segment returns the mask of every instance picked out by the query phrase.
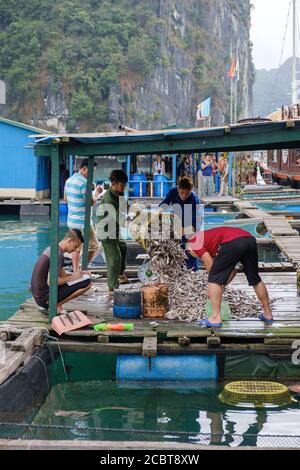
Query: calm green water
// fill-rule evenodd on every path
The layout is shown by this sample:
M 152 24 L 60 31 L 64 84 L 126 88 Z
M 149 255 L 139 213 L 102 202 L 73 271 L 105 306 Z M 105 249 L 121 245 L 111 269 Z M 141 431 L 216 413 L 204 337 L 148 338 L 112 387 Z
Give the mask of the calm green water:
M 242 199 L 269 199 L 271 200 L 288 196 L 295 197 L 299 197 L 299 191 L 297 191 L 281 192 L 280 190 L 276 192 L 262 192 L 258 194 L 252 193 L 247 193 L 243 195 Z
M 48 220 L 38 222 L 24 221 L 17 216 L 0 215 L 0 320 L 4 320 L 10 317 L 26 299 L 31 297 L 29 290 L 28 290 L 33 267 L 37 259 L 42 252 L 50 244 L 50 233 Z M 279 251 L 275 246 L 270 245 L 263 247 L 259 246 L 259 259 L 264 262 L 278 261 Z M 205 228 L 212 228 L 222 225 L 224 220 L 228 220 L 229 214 L 207 214 L 205 221 Z M 255 236 L 263 236 L 257 233 L 257 229 L 255 224 L 244 225 L 244 224 L 240 226 L 250 231 Z M 65 222 L 61 222 L 60 233 L 62 236 L 66 229 Z M 234 221 L 232 225 L 236 226 L 238 221 Z
M 53 387 L 45 402 L 33 421 L 34 425 L 47 425 L 49 428 L 32 428 L 24 433 L 23 438 L 94 440 L 150 440 L 184 442 L 191 442 L 200 444 L 263 445 L 267 442 L 272 443 L 272 438 L 264 438 L 265 434 L 291 436 L 299 434 L 300 408 L 294 405 L 284 408 L 253 409 L 253 407 L 243 408 L 225 405 L 219 400 L 218 396 L 223 387 L 215 385 L 207 386 L 167 386 L 163 389 L 154 387 L 148 388 L 139 387 L 125 388 L 112 381 L 92 381 L 84 382 L 59 384 Z M 52 428 L 57 425 L 61 428 Z
M 67 382 L 64 378 L 60 361 L 56 361 L 50 369 L 51 381 L 51 388 L 43 403 L 32 410 L 27 410 L 27 416 L 21 416 L 17 413 L 4 416 L 0 415 L 0 421 L 12 424 L 0 427 L 0 436 L 8 438 L 39 439 L 96 440 L 142 440 L 172 442 L 189 442 L 210 445 L 224 445 L 237 446 L 242 445 L 279 447 L 285 445 L 300 446 L 300 402 L 294 402 L 284 407 L 269 406 L 262 408 L 254 408 L 251 404 L 245 407 L 223 404 L 218 397 L 225 384 L 210 383 L 138 384 L 127 384 L 119 383 L 115 380 L 116 368 L 116 356 L 108 354 L 91 354 L 65 353 L 64 358 L 67 371 Z M 225 360 L 224 367 L 225 380 L 230 381 L 233 377 L 266 378 L 277 380 L 286 376 L 299 377 L 299 366 L 292 366 L 289 360 L 272 360 L 265 356 L 233 356 L 227 355 Z M 29 423 L 31 427 L 15 426 L 16 423 Z
M 269 202 L 255 203 L 256 206 L 260 209 L 266 211 L 272 211 L 293 212 L 300 212 L 300 202 L 287 201 L 283 201 L 281 202 Z
M 0 320 L 6 319 L 17 310 L 20 304 L 27 298 L 31 297 L 29 290 L 31 275 L 33 267 L 37 259 L 42 252 L 50 244 L 50 237 L 49 224 L 48 220 L 43 222 L 21 221 L 18 216 L 6 216 L 0 215 L 0 309 Z M 61 227 L 62 234 L 65 227 Z

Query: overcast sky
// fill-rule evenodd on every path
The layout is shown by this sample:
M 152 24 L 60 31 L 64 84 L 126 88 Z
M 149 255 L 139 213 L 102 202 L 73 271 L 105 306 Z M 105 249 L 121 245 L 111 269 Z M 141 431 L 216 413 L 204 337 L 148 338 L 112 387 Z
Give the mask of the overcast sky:
M 256 69 L 268 69 L 278 67 L 279 64 L 289 5 L 291 0 L 250 0 L 254 7 L 252 11 L 252 20 L 251 39 L 253 43 L 253 57 Z M 283 61 L 292 55 L 292 7 L 290 13 L 288 32 L 286 38 L 283 57 Z

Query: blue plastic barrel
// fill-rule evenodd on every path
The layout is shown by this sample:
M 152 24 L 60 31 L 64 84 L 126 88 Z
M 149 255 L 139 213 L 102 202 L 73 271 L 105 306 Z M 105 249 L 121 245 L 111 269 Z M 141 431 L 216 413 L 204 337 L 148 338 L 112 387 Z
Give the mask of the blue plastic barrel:
M 169 179 L 169 178 L 164 175 L 155 175 L 153 179 L 154 182 L 153 187 L 153 193 L 154 197 L 165 197 L 170 190 L 171 188 L 171 183 Z
M 194 381 L 217 380 L 218 376 L 218 369 L 215 355 L 161 355 L 151 359 L 151 368 L 149 368 L 149 362 L 148 358 L 137 355 L 119 355 L 117 359 L 117 368 L 116 373 L 118 381 L 182 381 L 187 382 Z
M 59 202 L 59 215 L 63 216 L 68 214 L 68 206 L 66 202 Z
M 130 190 L 131 188 L 130 196 L 133 197 L 146 197 L 147 195 L 147 178 L 144 174 L 140 174 L 136 173 L 130 176 L 130 181 L 134 181 L 134 183 L 130 183 Z M 142 191 L 140 193 L 140 187 L 142 187 Z M 141 186 L 140 182 L 142 182 Z

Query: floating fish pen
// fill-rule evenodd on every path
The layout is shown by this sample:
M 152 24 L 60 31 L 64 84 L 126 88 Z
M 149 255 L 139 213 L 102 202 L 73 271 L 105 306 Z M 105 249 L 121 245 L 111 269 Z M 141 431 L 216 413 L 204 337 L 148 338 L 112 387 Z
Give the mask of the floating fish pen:
M 19 373 L 31 367 L 37 372 L 31 371 L 32 387 L 33 407 L 27 401 L 22 409 L 10 410 L 3 403 L 1 426 L 2 438 L 17 438 L 26 445 L 36 445 L 38 439 L 55 440 L 158 441 L 169 446 L 175 442 L 196 445 L 250 445 L 258 447 L 299 446 L 300 437 L 292 435 L 288 427 L 279 433 L 275 426 L 266 434 L 266 423 L 270 424 L 273 416 L 293 422 L 300 414 L 299 403 L 295 400 L 284 408 L 259 410 L 249 408 L 249 413 L 240 414 L 236 409 L 221 402 L 219 396 L 226 383 L 236 380 L 269 380 L 296 384 L 299 379 L 297 343 L 300 333 L 300 299 L 297 295 L 297 250 L 299 235 L 283 216 L 278 218 L 246 201 L 239 201 L 233 198 L 205 201 L 212 214 L 233 213 L 243 213 L 257 227 L 256 221 L 263 223 L 271 241 L 286 255 L 290 270 L 284 273 L 284 262 L 280 262 L 279 273 L 274 267 L 261 274 L 270 294 L 275 322 L 270 327 L 257 319 L 258 311 L 250 296 L 252 289 L 246 285 L 244 275 L 239 272 L 226 294 L 226 301 L 231 309 L 221 329 L 199 328 L 198 321 L 206 313 L 203 289 L 196 300 L 197 289 L 192 288 L 202 283 L 201 273 L 188 281 L 185 271 L 169 285 L 169 304 L 180 297 L 187 303 L 185 308 L 172 304 L 173 311 L 159 317 L 145 316 L 130 319 L 131 328 L 120 331 L 98 327 L 98 325 L 110 325 L 120 321 L 114 314 L 113 308 L 103 301 L 108 292 L 104 276 L 95 281 L 91 291 L 65 305 L 67 311 L 82 310 L 92 322 L 90 326 L 57 336 L 50 323 L 55 314 L 57 301 L 55 289 L 59 214 L 59 165 L 61 157 L 70 155 L 89 156 L 88 187 L 84 235 L 83 268 L 87 265 L 92 170 L 95 156 L 116 155 L 174 154 L 184 152 L 217 152 L 222 151 L 272 148 L 280 142 L 282 149 L 300 145 L 300 121 L 241 124 L 215 129 L 175 130 L 110 133 L 90 135 L 40 135 L 36 137 L 35 152 L 37 158 L 50 157 L 52 166 L 51 185 L 52 204 L 51 217 L 50 318 L 38 310 L 33 300 L 26 301 L 12 317 L 0 325 L 3 342 L 9 361 L 0 366 L 0 387 L 6 387 L 6 396 L 26 379 Z M 132 284 L 125 285 L 124 290 L 138 289 L 138 280 L 131 277 Z M 240 434 L 227 431 L 240 428 L 241 423 L 244 427 Z M 198 311 L 196 302 L 202 306 Z M 263 237 L 263 243 L 270 243 Z
M 160 354 L 155 357 L 144 357 L 140 354 L 73 352 L 64 350 L 60 353 L 51 338 L 45 338 L 44 344 L 37 349 L 34 354 L 21 369 L 0 386 L 0 447 L 9 439 L 11 445 L 26 446 L 30 440 L 37 446 L 48 445 L 53 442 L 62 447 L 61 442 L 72 440 L 74 446 L 84 447 L 87 441 L 101 442 L 140 441 L 149 442 L 168 443 L 173 445 L 190 444 L 196 448 L 200 445 L 230 445 L 233 441 L 238 446 L 278 447 L 293 443 L 298 445 L 300 437 L 288 430 L 279 437 L 277 427 L 268 421 L 273 417 L 288 419 L 296 423 L 300 414 L 300 404 L 294 399 L 272 403 L 271 398 L 263 409 L 250 402 L 243 406 L 243 411 L 248 410 L 246 416 L 240 411 L 240 402 L 229 402 L 219 397 L 226 384 L 235 380 L 249 380 L 258 383 L 265 380 L 287 384 L 297 382 L 299 375 L 299 366 L 293 366 L 288 358 L 280 357 L 271 358 L 265 354 L 256 354 L 214 351 L 203 354 Z M 241 422 L 245 423 L 241 433 L 229 431 Z M 261 431 L 268 422 L 270 430 L 265 437 Z

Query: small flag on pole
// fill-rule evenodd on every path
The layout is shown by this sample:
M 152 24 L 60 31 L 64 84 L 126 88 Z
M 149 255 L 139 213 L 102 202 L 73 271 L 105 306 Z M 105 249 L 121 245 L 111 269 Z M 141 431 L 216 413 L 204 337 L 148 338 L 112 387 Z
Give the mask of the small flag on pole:
M 239 60 L 237 57 L 235 70 L 235 74 L 234 78 L 237 80 L 235 81 L 239 81 L 240 77 L 240 69 L 239 64 Z
M 235 76 L 236 72 L 236 61 L 234 57 L 233 56 L 232 62 L 230 68 L 227 73 L 228 77 L 230 77 L 232 80 Z
M 211 99 L 210 97 L 203 101 L 197 106 L 197 112 L 196 117 L 197 121 L 207 118 L 210 116 Z

